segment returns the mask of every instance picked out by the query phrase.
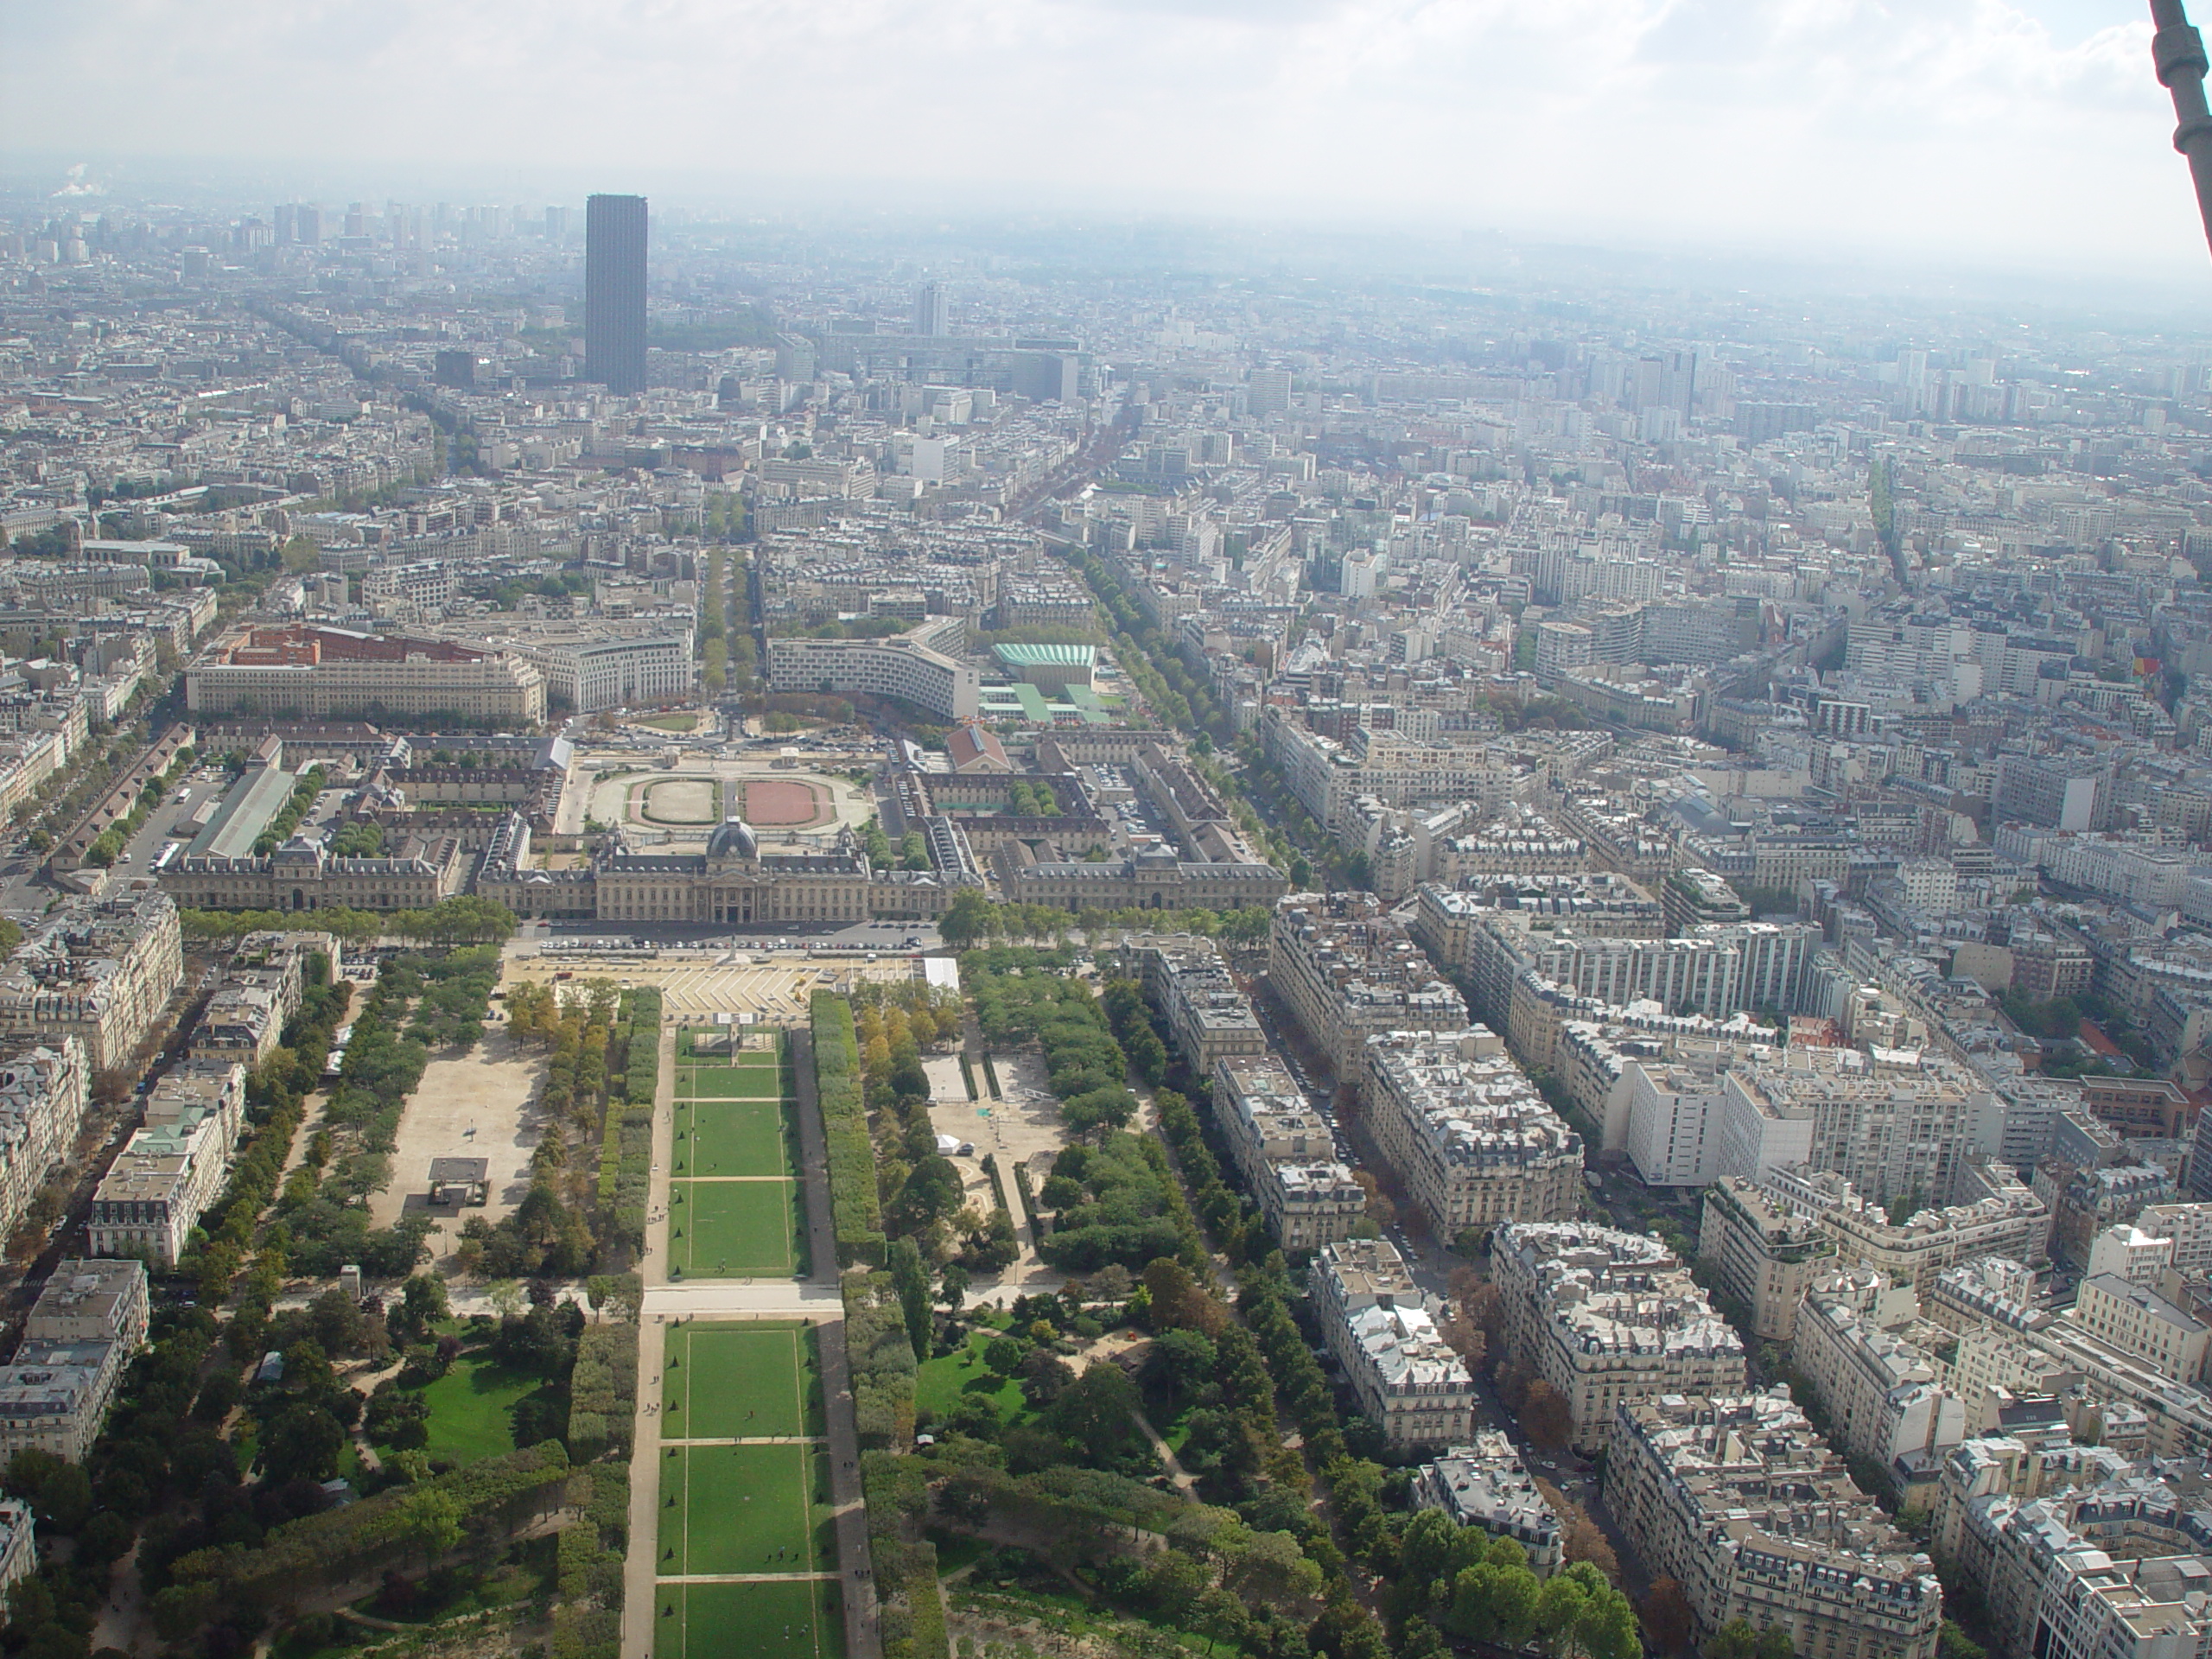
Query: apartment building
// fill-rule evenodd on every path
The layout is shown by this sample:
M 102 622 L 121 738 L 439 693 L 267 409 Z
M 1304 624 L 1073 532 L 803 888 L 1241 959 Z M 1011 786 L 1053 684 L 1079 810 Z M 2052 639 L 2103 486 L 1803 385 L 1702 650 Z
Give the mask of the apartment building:
M 2107 1446 L 2088 1446 L 2075 1442 L 2060 1401 L 2048 1397 L 2010 1402 L 1987 1432 L 1970 1437 L 1946 1453 L 1940 1466 L 1931 1513 L 1931 1544 L 1955 1566 L 1966 1585 L 1989 1598 L 2002 1528 L 2025 1504 L 2084 1487 L 2100 1485 L 2127 1475 L 2132 1458 Z M 2015 1611 L 1993 1604 L 1991 1610 L 2001 1629 Z M 2032 1617 L 2032 1600 L 2024 1611 Z
M 1846 1177 L 1796 1165 L 1771 1171 L 1758 1185 L 1780 1208 L 1817 1223 L 1834 1240 L 1840 1263 L 1869 1267 L 1924 1300 L 1945 1269 L 1983 1257 L 1999 1256 L 2032 1262 L 2043 1261 L 2042 1242 L 2049 1217 L 2040 1198 L 2016 1181 L 1989 1173 L 1985 1195 L 1969 1203 L 1922 1209 L 1893 1224 L 1886 1209 L 1866 1198 Z
M 2202 1382 L 2212 1332 L 2198 1318 L 2155 1290 L 2110 1274 L 2087 1276 L 2081 1283 L 2071 1317 L 2076 1323 L 2114 1347 L 2140 1358 L 2177 1383 Z
M 1494 817 L 1510 802 L 1514 773 L 1484 749 L 1413 739 L 1405 734 L 1357 726 L 1348 730 L 1344 741 L 1307 728 L 1293 711 L 1271 704 L 1262 711 L 1261 734 L 1268 755 L 1282 771 L 1286 782 L 1316 822 L 1333 834 L 1344 830 L 1354 802 L 1365 796 L 1391 806 L 1463 800 L 1474 803 L 1485 817 Z
M 1446 1447 L 1467 1443 L 1475 1433 L 1475 1384 L 1458 1356 L 1445 1344 L 1402 1256 L 1387 1240 L 1346 1240 L 1322 1247 L 1310 1269 L 1309 1286 L 1326 1348 L 1348 1377 L 1363 1413 L 1380 1425 L 1393 1446 Z
M 457 594 L 460 584 L 454 567 L 441 560 L 418 560 L 401 563 L 384 562 L 363 575 L 360 584 L 361 601 L 380 616 L 392 615 L 408 618 L 442 615 Z
M 1739 1619 L 1758 1630 L 1781 1629 L 1804 1659 L 1934 1659 L 1942 1617 L 1942 1593 L 1931 1561 L 1854 1485 L 1841 1459 L 1779 1388 L 1762 1394 L 1680 1395 L 1622 1403 L 1615 1414 L 1607 1466 L 1607 1505 L 1649 1572 L 1680 1582 L 1701 1629 L 1709 1631 Z
M 156 1021 L 182 978 L 181 931 L 175 906 L 166 894 L 150 887 L 134 887 L 109 898 L 70 901 L 34 926 L 0 969 L 0 1037 L 32 1038 L 50 1043 L 63 1033 L 75 1034 L 83 1047 L 86 1063 L 95 1074 L 124 1064 Z
M 299 1010 L 306 991 L 328 982 L 340 959 L 341 947 L 334 935 L 308 928 L 251 933 L 240 939 L 225 971 L 226 982 L 257 986 L 274 994 L 282 1019 L 287 1021 Z
M 2148 1205 L 2137 1214 L 2133 1223 L 2106 1230 L 2093 1241 L 2089 1264 L 2090 1273 L 2118 1271 L 2133 1281 L 2157 1284 L 2162 1270 L 2170 1268 L 2184 1278 L 2202 1278 L 2212 1273 L 2212 1203 L 2179 1203 Z M 2135 1235 L 2135 1241 L 2116 1256 L 2112 1253 L 2116 1247 L 2107 1243 L 2115 1233 Z M 2144 1254 L 2155 1260 L 2156 1268 L 2145 1272 L 2133 1264 Z M 2120 1265 L 2124 1257 L 2131 1265 Z
M 131 1357 L 143 1344 L 147 1327 L 148 1294 L 143 1263 L 66 1261 L 59 1264 L 26 1324 L 26 1337 L 10 1363 L 0 1369 L 0 1459 L 28 1448 L 44 1451 L 73 1463 L 81 1463 L 99 1433 Z
M 216 988 L 190 1034 L 188 1052 L 194 1058 L 234 1058 L 250 1068 L 259 1065 L 278 1045 L 286 1017 L 279 995 L 274 989 L 254 984 L 227 982 Z
M 200 1217 L 220 1194 L 245 1118 L 246 1066 L 237 1060 L 219 1058 L 196 1062 L 165 1076 L 147 1097 L 143 1123 L 131 1136 L 96 1190 L 87 1227 L 88 1246 L 95 1256 L 140 1256 L 163 1268 L 175 1266 Z
M 1235 1054 L 1219 1058 L 1213 1067 L 1215 1117 L 1245 1189 L 1257 1200 L 1268 1227 L 1285 1250 L 1313 1249 L 1347 1238 L 1367 1211 L 1366 1192 L 1334 1154 L 1333 1135 L 1290 1077 L 1271 1057 Z
M 1489 1020 L 1509 1020 L 1514 979 L 1529 970 L 1584 997 L 1617 1007 L 1648 1000 L 1670 1013 L 1694 1012 L 1716 1020 L 1752 1008 L 1791 1013 L 1800 1008 L 1805 969 L 1819 944 L 1819 930 L 1808 925 L 1750 922 L 1699 925 L 1690 934 L 1671 938 L 1630 938 L 1583 931 L 1569 922 L 1541 926 L 1535 913 L 1500 908 L 1477 917 L 1470 929 L 1467 960 L 1477 1014 Z
M 1956 1188 L 1969 1156 L 1972 1125 L 1979 1114 L 1993 1109 L 1993 1098 L 1976 1077 L 1933 1051 L 1890 1049 L 1870 1046 L 1866 1048 L 1791 1046 L 1769 1063 L 1733 1066 L 1723 1080 L 1718 1171 L 1758 1179 L 1783 1165 L 1799 1163 L 1840 1175 L 1872 1202 L 1883 1205 L 1915 1194 L 1924 1202 L 1949 1197 Z
M 1624 877 L 1608 872 L 1582 872 L 1572 874 L 1532 875 L 1484 872 L 1460 874 L 1456 886 L 1426 881 L 1414 889 L 1416 910 L 1410 926 L 1414 937 L 1440 964 L 1464 972 L 1471 967 L 1474 931 L 1482 915 L 1493 911 L 1526 912 L 1554 925 L 1566 925 L 1584 936 L 1660 939 L 1669 931 L 1661 905 Z
M 1224 1059 L 1265 1055 L 1267 1040 L 1250 1001 L 1238 988 L 1211 940 L 1184 936 L 1136 936 L 1125 941 L 1120 951 L 1123 968 L 1140 981 L 1147 1000 L 1161 1012 L 1173 1039 L 1196 1076 L 1205 1077 Z
M 1492 1235 L 1491 1274 L 1502 1296 L 1508 1348 L 1566 1399 L 1572 1420 L 1571 1444 L 1579 1452 L 1593 1453 L 1606 1443 L 1615 1408 L 1657 1395 L 1726 1393 L 1742 1389 L 1746 1369 L 1742 1343 L 1679 1261 L 1655 1237 L 1592 1224 L 1508 1222 Z
M 35 1571 L 36 1555 L 34 1513 L 29 1504 L 14 1499 L 0 1499 L 0 1596 L 4 1596 L 13 1585 Z
M 1366 1050 L 1366 1117 L 1380 1151 L 1440 1240 L 1485 1231 L 1503 1221 L 1567 1220 L 1578 1212 L 1584 1160 L 1582 1139 L 1553 1111 L 1495 1033 L 1478 1025 L 1464 1032 L 1393 1031 L 1369 1037 Z
M 1470 1022 L 1461 994 L 1438 977 L 1426 957 L 1371 893 L 1344 892 L 1288 895 L 1278 904 L 1269 937 L 1268 977 L 1306 1038 L 1330 1065 L 1340 1088 L 1357 1090 L 1363 1080 L 1367 1039 L 1387 1031 L 1463 1033 Z
M 1414 1470 L 1411 1488 L 1414 1509 L 1440 1510 L 1462 1527 L 1476 1527 L 1495 1537 L 1513 1538 L 1527 1553 L 1530 1567 L 1540 1576 L 1548 1577 L 1563 1563 L 1562 1528 L 1559 1516 L 1542 1496 L 1518 1450 L 1503 1431 L 1485 1428 L 1464 1445 Z
M 547 705 L 583 714 L 619 708 L 635 709 L 690 700 L 696 691 L 695 640 L 690 629 L 640 636 L 544 638 L 524 634 L 504 647 L 536 668 L 543 679 Z
M 1793 1362 L 1814 1389 L 1827 1414 L 1832 1440 L 1847 1456 L 1862 1458 L 1883 1468 L 1901 1492 L 1933 1481 L 1939 1456 L 1967 1436 L 1964 1406 L 1942 1384 L 1914 1296 L 1865 1268 L 1835 1268 L 1819 1276 L 1809 1288 L 1798 1317 L 1791 1346 Z
M 475 649 L 449 641 L 361 634 L 333 628 L 298 625 L 247 629 L 185 670 L 187 707 L 196 715 L 241 715 L 314 720 L 358 717 L 377 711 L 389 716 L 445 716 L 486 727 L 537 725 L 546 715 L 546 685 L 540 670 L 517 656 Z
M 1749 1308 L 1752 1334 L 1762 1340 L 1787 1343 L 1795 1333 L 1801 1301 L 1815 1276 L 1836 1259 L 1835 1240 L 1814 1220 L 1784 1209 L 1758 1186 L 1733 1176 L 1723 1176 L 1706 1191 L 1699 1239 L 1699 1259 L 1717 1273 L 1720 1289 Z
M 1989 1402 L 2007 1396 L 2063 1394 L 2069 1401 L 2070 1419 L 2083 1426 L 2094 1418 L 2108 1440 L 2122 1440 L 2156 1458 L 2212 1455 L 2212 1395 L 2196 1384 L 2171 1377 L 2156 1365 L 2088 1327 L 2069 1311 L 2056 1313 L 2017 1302 L 2011 1295 L 1960 1282 L 1963 1269 L 1945 1276 L 1936 1311 L 1960 1334 L 1950 1361 L 1951 1386 L 1967 1405 L 1970 1421 L 1987 1414 Z
M 150 1315 L 149 1281 L 142 1262 L 71 1259 L 58 1262 L 26 1322 L 24 1335 L 29 1338 L 61 1342 L 96 1340 L 118 1342 L 130 1353 L 135 1353 L 147 1338 Z
M 1958 1548 L 1948 1551 L 1967 1583 L 1983 1591 L 1998 1649 L 2013 1659 L 2034 1654 L 2057 1659 L 2140 1659 L 2203 1651 L 2212 1642 L 2212 1612 L 2201 1586 L 2212 1573 L 2212 1525 L 2207 1520 L 2199 1482 L 2185 1469 L 2130 1466 L 2104 1449 L 2076 1448 L 2035 1458 L 1992 1456 L 1980 1460 L 1984 1488 L 1958 1504 Z M 2004 1478 L 2018 1471 L 2024 1491 L 2010 1491 Z
M 81 1039 L 66 1033 L 49 1046 L 11 1037 L 0 1045 L 0 1237 L 12 1234 L 50 1173 L 70 1153 L 84 1118 L 89 1097 L 89 1081 Z

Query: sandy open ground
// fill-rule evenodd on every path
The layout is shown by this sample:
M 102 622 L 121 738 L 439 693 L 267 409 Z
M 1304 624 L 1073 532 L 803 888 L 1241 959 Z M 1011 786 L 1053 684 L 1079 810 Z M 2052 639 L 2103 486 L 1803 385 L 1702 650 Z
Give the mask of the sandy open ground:
M 874 963 L 846 959 L 811 959 L 800 953 L 778 953 L 760 963 L 730 962 L 731 951 L 666 948 L 650 954 L 622 954 L 605 961 L 582 952 L 566 951 L 541 956 L 533 944 L 510 944 L 505 966 L 505 980 L 547 981 L 556 973 L 571 973 L 580 979 L 604 976 L 626 987 L 658 987 L 670 1017 L 705 1024 L 716 1014 L 753 1014 L 765 1024 L 792 1023 L 804 1017 L 814 989 L 845 989 L 861 977 L 904 982 L 913 976 L 912 963 L 902 955 Z
M 541 1052 L 521 1051 L 497 1016 L 477 1046 L 464 1056 L 448 1050 L 433 1056 L 402 1117 L 392 1162 L 393 1181 L 370 1200 L 373 1225 L 391 1225 L 404 1213 L 426 1211 L 437 1218 L 439 1231 L 454 1238 L 466 1218 L 480 1215 L 495 1222 L 511 1213 L 528 1192 L 530 1159 L 542 1132 L 542 1120 L 534 1103 L 546 1063 Z M 426 1203 L 430 1160 L 445 1156 L 484 1158 L 488 1160 L 489 1203 L 484 1209 L 430 1210 Z M 448 1247 L 434 1236 L 430 1249 L 441 1255 Z
M 835 821 L 834 787 L 821 780 L 785 778 L 752 778 L 744 782 L 738 791 L 741 814 L 748 824 L 763 828 L 806 828 Z
M 974 1067 L 980 1099 L 969 1102 L 956 1056 L 933 1057 L 924 1064 L 932 1084 L 931 1118 L 938 1132 L 975 1145 L 975 1158 L 953 1160 L 963 1173 L 967 1199 L 988 1212 L 996 1200 L 980 1161 L 985 1154 L 995 1154 L 1010 1205 L 1020 1204 L 1013 1171 L 1018 1163 L 1030 1166 L 1033 1192 L 1042 1185 L 1067 1134 L 1057 1099 L 1046 1090 L 1041 1056 L 1032 1051 L 1014 1055 L 994 1053 L 993 1061 L 1005 1098 L 994 1102 L 980 1061 Z M 1065 1278 L 1037 1258 L 1026 1226 L 1024 1256 L 997 1279 L 978 1277 L 969 1294 L 972 1300 L 1006 1303 L 1016 1296 L 1057 1289 Z
M 716 779 L 699 777 L 674 777 L 636 783 L 629 791 L 626 811 L 630 820 L 664 827 L 713 825 L 721 820 L 720 790 Z

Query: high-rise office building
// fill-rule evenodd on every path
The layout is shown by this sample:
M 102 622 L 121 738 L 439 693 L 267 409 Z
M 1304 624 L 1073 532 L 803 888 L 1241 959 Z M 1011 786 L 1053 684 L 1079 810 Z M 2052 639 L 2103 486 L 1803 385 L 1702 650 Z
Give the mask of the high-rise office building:
M 1255 417 L 1287 411 L 1293 386 L 1293 372 L 1283 369 L 1254 369 L 1250 373 L 1248 385 L 1248 405 L 1250 414 Z
M 647 201 L 640 195 L 594 194 L 588 199 L 586 221 L 586 379 L 605 385 L 611 392 L 629 395 L 642 393 L 646 388 L 646 326 Z
M 950 335 L 949 301 L 941 283 L 932 281 L 920 284 L 916 289 L 913 308 L 912 331 L 917 335 L 937 337 Z

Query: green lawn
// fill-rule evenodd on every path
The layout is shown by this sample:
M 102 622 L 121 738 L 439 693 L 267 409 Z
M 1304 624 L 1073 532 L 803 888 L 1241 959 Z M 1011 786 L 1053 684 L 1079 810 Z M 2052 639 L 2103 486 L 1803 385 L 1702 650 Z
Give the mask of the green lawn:
M 663 1392 L 668 1414 L 664 1433 L 696 1439 L 753 1439 L 821 1435 L 823 1432 L 813 1327 L 797 1321 L 687 1324 L 669 1332 Z
M 842 1593 L 838 1583 L 791 1580 L 780 1582 L 709 1584 L 661 1584 L 658 1591 L 656 1659 L 717 1659 L 732 1653 L 752 1659 L 843 1659 Z
M 543 1385 L 543 1378 L 502 1366 L 481 1352 L 462 1354 L 444 1376 L 419 1391 L 430 1408 L 425 1454 L 431 1459 L 465 1464 L 514 1451 L 510 1414 L 515 1403 Z
M 796 1160 L 791 1139 L 796 1129 L 789 1110 L 772 1102 L 678 1102 L 674 1112 L 674 1173 L 684 1176 L 727 1175 L 789 1176 L 796 1173 Z
M 697 728 L 700 716 L 693 714 L 671 714 L 634 719 L 631 723 L 659 730 L 675 733 L 690 733 Z
M 674 1091 L 678 1099 L 780 1098 L 784 1093 L 779 1067 L 771 1064 L 725 1066 L 705 1065 L 679 1067 Z
M 668 1447 L 660 1459 L 658 1573 L 668 1576 L 835 1570 L 834 1519 L 827 1505 L 828 1456 L 804 1445 L 750 1445 Z
M 774 1277 L 793 1274 L 804 1253 L 795 1180 L 700 1180 L 678 1177 L 671 1182 L 671 1249 L 672 1264 L 687 1278 Z
M 980 1358 L 983 1347 L 1001 1332 L 993 1330 L 971 1332 L 965 1350 L 929 1360 L 918 1367 L 916 1380 L 916 1407 L 918 1418 L 932 1421 L 944 1418 L 963 1392 L 967 1382 L 991 1376 Z M 1010 1422 L 1027 1408 L 1017 1381 L 1009 1379 L 988 1389 L 976 1390 L 993 1402 L 1002 1422 Z

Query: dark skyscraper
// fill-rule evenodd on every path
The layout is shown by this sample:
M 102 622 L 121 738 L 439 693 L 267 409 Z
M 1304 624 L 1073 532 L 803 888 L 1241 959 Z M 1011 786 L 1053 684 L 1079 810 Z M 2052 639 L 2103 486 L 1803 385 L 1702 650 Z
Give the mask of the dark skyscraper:
M 931 281 L 921 284 L 916 289 L 913 308 L 912 332 L 917 335 L 941 337 L 950 334 L 948 299 L 943 284 Z
M 620 394 L 641 394 L 646 388 L 646 270 L 647 202 L 643 196 L 595 194 L 588 197 L 586 224 L 586 379 L 605 385 L 610 391 Z

